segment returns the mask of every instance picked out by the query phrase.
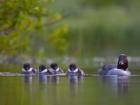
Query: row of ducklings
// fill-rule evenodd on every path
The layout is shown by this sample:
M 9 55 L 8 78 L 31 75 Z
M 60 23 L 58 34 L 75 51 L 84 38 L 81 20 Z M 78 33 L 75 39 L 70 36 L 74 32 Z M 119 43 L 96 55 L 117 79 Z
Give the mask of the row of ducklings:
M 115 64 L 105 64 L 99 71 L 98 69 L 98 74 L 105 76 L 106 75 L 111 75 L 126 76 L 130 76 L 131 74 L 131 73 L 128 69 L 128 59 L 126 55 L 124 54 L 120 54 L 120 57 L 119 55 L 117 65 Z M 47 74 L 51 75 L 54 74 L 58 74 L 63 73 L 63 70 L 59 68 L 59 67 L 56 63 L 52 63 L 48 69 L 45 65 L 40 65 L 39 68 L 38 73 L 43 74 Z M 80 76 L 85 75 L 83 71 L 74 64 L 70 64 L 68 67 L 67 73 L 65 74 L 70 75 L 76 75 Z M 29 63 L 27 63 L 23 65 L 23 67 L 22 72 L 25 73 L 37 73 L 37 71 L 31 67 Z
M 55 63 L 50 64 L 50 66 L 48 67 L 45 65 L 40 65 L 38 69 L 37 70 L 32 67 L 31 67 L 30 63 L 26 63 L 23 65 L 22 72 L 22 73 L 27 74 L 31 73 L 35 74 L 36 73 L 41 74 L 52 75 L 61 74 L 65 72 Z M 83 76 L 84 75 L 84 71 L 79 68 L 74 64 L 70 64 L 68 67 L 68 69 L 66 73 L 68 75 L 72 75 Z

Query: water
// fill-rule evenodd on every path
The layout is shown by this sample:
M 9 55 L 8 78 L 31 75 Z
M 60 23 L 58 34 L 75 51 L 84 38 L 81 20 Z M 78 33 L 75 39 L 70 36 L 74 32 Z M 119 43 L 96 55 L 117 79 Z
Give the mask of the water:
M 102 78 L 98 76 L 94 76 L 84 77 L 83 79 L 75 80 L 71 80 L 64 76 L 62 77 L 51 77 L 47 78 L 46 76 L 44 77 L 30 76 L 0 76 L 0 105 L 139 105 L 140 103 L 140 98 L 139 100 L 140 94 L 139 95 L 140 89 L 140 77 L 138 76 L 133 76 L 129 78 L 119 79 L 119 80 L 114 78 L 106 81 L 105 82 L 106 78 L 102 79 Z

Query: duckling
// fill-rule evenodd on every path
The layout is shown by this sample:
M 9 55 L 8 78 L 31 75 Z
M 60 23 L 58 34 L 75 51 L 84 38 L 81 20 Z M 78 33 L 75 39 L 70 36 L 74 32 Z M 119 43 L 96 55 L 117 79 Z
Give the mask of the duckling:
M 81 76 L 85 75 L 83 71 L 84 70 L 82 70 L 79 68 L 74 64 L 70 64 L 67 71 L 67 75 L 70 76 Z
M 56 63 L 53 63 L 51 64 L 50 65 L 49 71 L 52 73 L 50 74 L 59 74 L 63 73 L 63 70 L 61 69 L 60 68 Z
M 36 73 L 35 69 L 32 68 L 30 64 L 31 63 L 25 63 L 24 65 L 23 63 L 22 72 L 23 73 Z
M 45 65 L 40 65 L 39 68 L 39 74 L 51 74 L 51 73 L 47 68 Z

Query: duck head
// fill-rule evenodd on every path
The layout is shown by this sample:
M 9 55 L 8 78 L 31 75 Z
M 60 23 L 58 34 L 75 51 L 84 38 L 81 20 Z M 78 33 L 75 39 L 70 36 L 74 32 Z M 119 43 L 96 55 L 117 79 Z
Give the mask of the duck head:
M 53 69 L 56 70 L 58 67 L 59 66 L 55 63 L 53 63 L 49 66 Z
M 118 69 L 127 70 L 128 66 L 128 60 L 126 55 L 125 54 L 121 54 L 118 59 L 117 69 L 118 67 Z
M 73 71 L 77 68 L 75 64 L 70 64 L 69 67 L 70 70 Z
M 46 66 L 44 65 L 40 65 L 39 68 L 39 72 L 41 72 L 46 69 Z
M 28 63 L 26 63 L 23 65 L 23 69 L 27 71 L 31 68 L 31 65 Z

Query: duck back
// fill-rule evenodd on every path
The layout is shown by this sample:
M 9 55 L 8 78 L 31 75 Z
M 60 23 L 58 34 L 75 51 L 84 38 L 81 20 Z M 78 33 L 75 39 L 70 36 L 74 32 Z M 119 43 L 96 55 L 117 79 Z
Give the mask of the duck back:
M 105 65 L 97 72 L 101 75 L 107 75 L 108 72 L 114 68 L 116 68 L 116 65 L 114 64 L 107 64 Z

